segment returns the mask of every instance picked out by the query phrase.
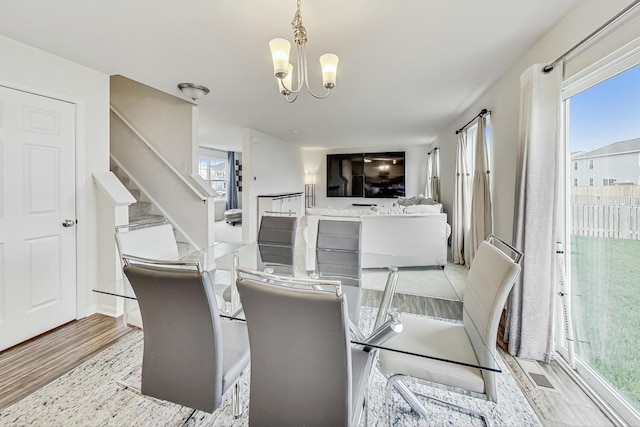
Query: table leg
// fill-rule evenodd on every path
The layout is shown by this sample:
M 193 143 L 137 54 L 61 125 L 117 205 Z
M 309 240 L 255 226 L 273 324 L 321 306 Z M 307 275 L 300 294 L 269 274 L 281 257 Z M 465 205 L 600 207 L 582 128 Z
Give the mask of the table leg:
M 374 327 L 374 330 L 378 328 L 387 321 L 389 313 L 388 312 L 391 307 L 392 300 L 395 293 L 397 287 L 398 277 L 398 267 L 389 267 L 389 272 L 386 283 L 376 320 Z

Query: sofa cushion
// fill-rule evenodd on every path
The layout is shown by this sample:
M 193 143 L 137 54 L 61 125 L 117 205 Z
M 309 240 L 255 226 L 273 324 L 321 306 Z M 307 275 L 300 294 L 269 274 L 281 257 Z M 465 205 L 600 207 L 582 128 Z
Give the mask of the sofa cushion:
M 404 213 L 409 214 L 421 214 L 442 213 L 442 205 L 438 203 L 433 204 L 420 204 L 416 205 L 408 206 L 404 208 Z
M 401 206 L 375 206 L 371 208 L 371 209 L 378 214 L 385 215 L 394 215 L 401 214 L 405 213 L 405 208 Z
M 358 216 L 378 214 L 374 211 L 370 207 L 356 208 L 326 208 L 310 207 L 306 209 L 306 215 L 334 216 Z

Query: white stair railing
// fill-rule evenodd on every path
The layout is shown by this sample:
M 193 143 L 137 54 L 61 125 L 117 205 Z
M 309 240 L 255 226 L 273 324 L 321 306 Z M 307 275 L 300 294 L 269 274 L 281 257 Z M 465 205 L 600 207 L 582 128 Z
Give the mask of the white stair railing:
M 119 112 L 111 105 L 112 118 L 111 131 L 111 157 L 129 178 L 146 196 L 149 200 L 173 225 L 190 245 L 199 250 L 212 245 L 214 241 L 213 229 L 214 213 L 213 194 L 207 194 L 207 189 L 196 184 L 191 177 L 181 173 Z
M 150 151 L 161 161 L 189 188 L 204 202 L 212 195 L 206 194 L 198 187 L 194 185 L 182 174 L 159 152 L 155 148 L 120 112 L 111 105 L 110 106 L 110 110 L 129 128 Z

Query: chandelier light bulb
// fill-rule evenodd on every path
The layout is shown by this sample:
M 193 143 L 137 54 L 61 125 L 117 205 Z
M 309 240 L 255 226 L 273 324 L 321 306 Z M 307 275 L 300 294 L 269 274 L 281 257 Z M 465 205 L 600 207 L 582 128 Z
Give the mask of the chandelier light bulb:
M 323 82 L 323 86 L 328 89 L 335 87 L 336 81 L 337 67 L 339 59 L 335 54 L 328 53 L 323 55 L 319 59 L 322 70 Z
M 283 95 L 287 95 L 291 93 L 292 83 L 293 69 L 293 65 L 289 63 L 288 65 L 286 77 L 281 79 L 277 78 L 277 81 L 280 93 Z
M 285 39 L 277 38 L 270 41 L 269 44 L 271 51 L 273 61 L 274 73 L 277 78 L 284 78 L 288 75 L 289 57 L 291 43 Z

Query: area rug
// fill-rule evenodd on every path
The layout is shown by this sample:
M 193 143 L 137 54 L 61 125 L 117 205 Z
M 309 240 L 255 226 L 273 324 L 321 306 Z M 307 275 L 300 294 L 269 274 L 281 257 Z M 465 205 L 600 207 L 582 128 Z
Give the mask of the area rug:
M 248 411 L 249 371 L 243 375 L 242 399 L 244 414 L 238 419 L 234 419 L 231 410 L 231 395 L 227 392 L 220 409 L 210 414 L 143 396 L 116 384 L 119 379 L 139 384 L 143 343 L 142 331 L 133 331 L 100 353 L 41 389 L 0 412 L 0 426 L 230 426 L 248 426 Z M 499 375 L 500 403 L 496 404 L 462 395 L 424 386 L 418 388 L 423 392 L 484 413 L 493 426 L 540 426 L 538 419 L 502 360 L 499 360 L 503 373 Z M 400 396 L 394 393 L 391 405 L 392 418 L 390 425 L 397 426 L 465 426 L 482 425 L 480 420 L 434 405 L 427 406 L 433 413 L 429 419 L 420 419 L 410 409 Z M 385 378 L 375 369 L 371 382 L 367 417 L 362 419 L 361 426 L 380 426 L 389 425 L 385 411 Z M 365 307 L 361 315 L 361 325 L 365 331 L 375 318 L 376 310 Z
M 457 301 L 462 299 L 462 292 L 457 288 L 455 280 L 451 280 L 450 275 L 437 267 L 424 269 L 410 268 L 403 268 L 398 271 L 398 276 L 397 292 L 403 294 L 407 294 L 442 299 L 453 300 Z M 387 269 L 364 269 L 362 275 L 362 288 L 383 291 L 385 287 L 389 273 Z

